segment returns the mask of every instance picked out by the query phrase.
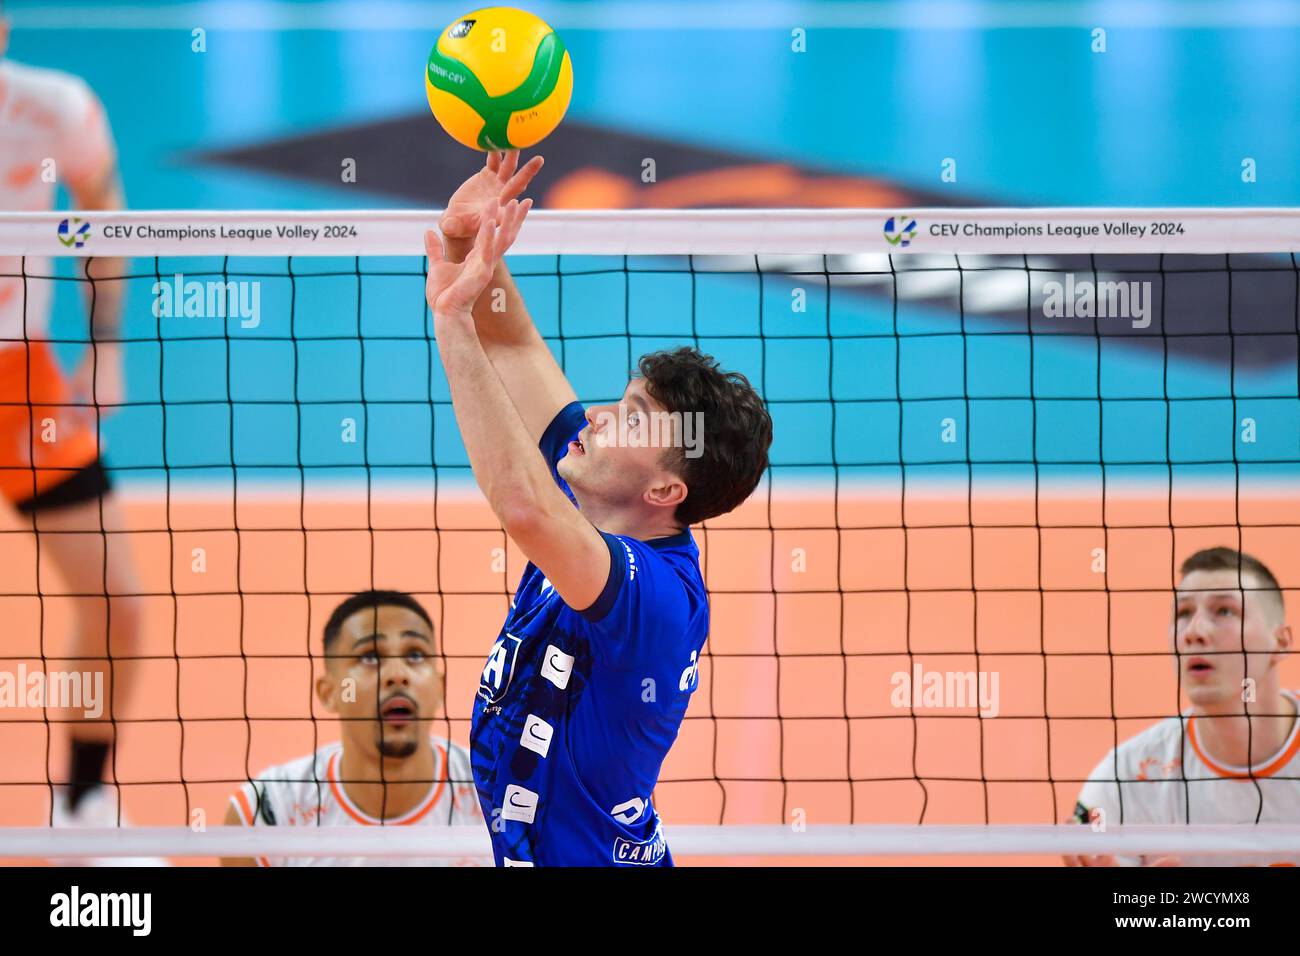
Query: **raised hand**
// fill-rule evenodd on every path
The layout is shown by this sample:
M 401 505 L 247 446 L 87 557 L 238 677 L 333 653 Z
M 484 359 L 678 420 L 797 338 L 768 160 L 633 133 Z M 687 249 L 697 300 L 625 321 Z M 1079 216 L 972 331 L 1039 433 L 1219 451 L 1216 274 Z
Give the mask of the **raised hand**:
M 470 251 L 461 263 L 448 258 L 438 235 L 433 229 L 425 232 L 425 247 L 430 262 L 426 286 L 426 298 L 436 319 L 458 315 L 470 316 L 475 302 L 488 287 L 496 266 L 513 243 L 533 201 L 511 199 L 503 208 L 495 198 L 485 203 L 478 215 L 479 225 Z
M 494 202 L 505 204 L 520 196 L 543 166 L 543 157 L 537 154 L 519 168 L 519 150 L 505 152 L 491 151 L 487 155 L 484 167 L 465 181 L 452 195 L 440 220 L 439 227 L 445 240 L 446 258 L 460 262 L 466 257 L 480 226 L 484 209 Z

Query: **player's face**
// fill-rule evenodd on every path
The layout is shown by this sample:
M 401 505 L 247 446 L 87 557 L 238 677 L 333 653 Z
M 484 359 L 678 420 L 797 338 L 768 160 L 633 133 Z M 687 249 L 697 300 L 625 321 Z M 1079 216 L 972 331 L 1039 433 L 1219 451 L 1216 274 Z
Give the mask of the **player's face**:
M 386 757 L 403 758 L 414 755 L 428 736 L 428 721 L 436 715 L 442 702 L 442 681 L 430 628 L 419 615 L 404 607 L 363 608 L 345 620 L 334 645 L 321 690 L 323 704 L 342 718 L 342 734 L 348 746 Z
M 1243 712 L 1244 678 L 1252 678 L 1257 684 L 1277 668 L 1290 639 L 1275 593 L 1257 590 L 1261 583 L 1249 571 L 1239 576 L 1236 570 L 1194 571 L 1183 578 L 1176 593 L 1172 632 L 1181 685 L 1194 705 Z
M 620 506 L 649 496 L 654 501 L 672 501 L 671 487 L 678 484 L 684 493 L 685 483 L 665 465 L 666 452 L 673 446 L 683 444 L 683 435 L 679 424 L 646 390 L 644 380 L 634 379 L 628 385 L 621 401 L 615 404 L 591 406 L 586 411 L 587 425 L 558 464 L 557 470 L 578 496 L 599 499 L 613 506 Z

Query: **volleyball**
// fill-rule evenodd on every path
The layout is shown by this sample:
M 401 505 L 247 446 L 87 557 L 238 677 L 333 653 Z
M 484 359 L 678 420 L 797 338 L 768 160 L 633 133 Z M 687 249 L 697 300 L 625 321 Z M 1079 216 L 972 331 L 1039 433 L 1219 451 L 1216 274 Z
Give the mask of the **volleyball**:
M 570 102 L 573 82 L 571 60 L 560 37 L 546 22 L 531 13 L 511 7 L 490 7 L 459 17 L 442 32 L 429 55 L 426 71 L 426 91 L 431 110 L 442 128 L 461 144 L 483 151 L 526 148 L 540 142 L 558 126 Z

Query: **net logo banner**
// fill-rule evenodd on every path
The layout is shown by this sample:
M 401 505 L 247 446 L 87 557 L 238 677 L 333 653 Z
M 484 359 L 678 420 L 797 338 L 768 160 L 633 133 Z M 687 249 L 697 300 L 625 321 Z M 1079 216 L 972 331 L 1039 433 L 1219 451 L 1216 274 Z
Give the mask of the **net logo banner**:
M 1015 254 L 1124 253 L 1278 253 L 1300 251 L 1300 209 L 919 209 L 912 211 L 844 208 L 840 209 L 640 209 L 539 210 L 529 216 L 512 250 L 515 255 L 744 255 L 894 253 Z M 423 233 L 437 223 L 441 210 L 207 212 L 203 211 L 0 213 L 0 256 L 176 256 L 195 255 L 300 256 L 423 255 Z
M 1150 222 L 1139 222 L 1123 219 L 1092 222 L 1054 222 L 1050 220 L 1038 223 L 983 223 L 979 221 L 957 222 L 933 222 L 928 227 L 928 235 L 939 238 L 952 237 L 1008 238 L 1031 237 L 1066 237 L 1076 239 L 1106 237 L 1143 239 L 1149 234 L 1153 236 L 1179 236 L 1187 234 L 1184 223 L 1177 220 Z M 915 221 L 911 222 L 913 236 L 916 230 Z M 886 230 L 888 239 L 889 225 L 887 221 Z
M 363 213 L 307 213 L 251 212 L 245 213 L 171 212 L 92 212 L 76 213 L 0 213 L 0 255 L 105 257 L 211 255 L 347 255 L 422 252 L 422 230 L 435 221 L 432 214 L 390 214 L 378 217 Z M 350 218 L 358 215 L 370 221 L 360 223 Z
M 90 224 L 78 218 L 64 219 L 59 223 L 58 232 L 59 241 L 64 247 L 83 248 L 90 231 Z

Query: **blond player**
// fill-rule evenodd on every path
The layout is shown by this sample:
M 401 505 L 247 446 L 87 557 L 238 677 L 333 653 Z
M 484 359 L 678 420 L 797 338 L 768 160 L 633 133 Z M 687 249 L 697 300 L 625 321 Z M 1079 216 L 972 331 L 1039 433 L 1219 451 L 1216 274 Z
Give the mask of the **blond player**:
M 52 280 L 49 260 L 0 256 L 0 495 L 34 524 L 41 552 L 52 560 L 68 593 L 106 597 L 74 600 L 73 662 L 52 662 L 50 666 L 103 673 L 106 702 L 99 720 L 83 720 L 84 711 L 72 710 L 70 786 L 56 788 L 51 818 L 56 826 L 120 826 L 116 795 L 101 784 L 113 741 L 113 723 L 128 690 L 125 672 L 108 664 L 107 658 L 135 656 L 141 612 L 135 579 L 123 535 L 104 535 L 100 529 L 124 527 L 101 460 L 97 412 L 106 413 L 121 400 L 121 360 L 117 340 L 121 307 L 121 283 L 101 279 L 124 274 L 121 260 L 91 260 L 90 277 L 101 280 L 84 284 L 94 342 L 70 377 L 63 373 L 46 338 Z M 78 210 L 119 210 L 123 204 L 112 134 L 101 103 L 87 85 L 75 76 L 0 59 L 0 210 L 44 212 L 54 208 L 57 185 L 64 186 Z M 92 245 L 95 237 L 79 217 L 72 216 L 64 238 L 69 244 Z M 0 58 L 6 50 L 10 28 L 0 12 Z
M 316 680 L 316 694 L 323 707 L 341 718 L 341 740 L 297 760 L 269 769 L 239 789 L 231 799 L 225 824 L 249 826 L 444 826 L 457 823 L 483 826 L 467 750 L 429 733 L 429 723 L 443 703 L 443 678 L 437 663 L 432 623 L 422 606 L 409 595 L 391 591 L 369 591 L 350 597 L 334 611 L 324 630 L 325 672 Z M 271 858 L 222 860 L 228 866 L 450 865 L 488 861 L 463 858 Z
M 1195 553 L 1181 565 L 1172 632 L 1180 685 L 1192 705 L 1182 717 L 1162 721 L 1112 750 L 1090 776 L 1079 797 L 1075 819 L 1096 824 L 1221 824 L 1300 823 L 1300 724 L 1295 693 L 1280 686 L 1279 667 L 1293 644 L 1281 590 L 1275 577 L 1257 558 L 1226 548 L 1214 548 Z M 1104 856 L 1065 857 L 1067 865 L 1293 865 L 1300 859 L 1280 854 L 1272 856 L 1188 855 L 1156 859 Z

